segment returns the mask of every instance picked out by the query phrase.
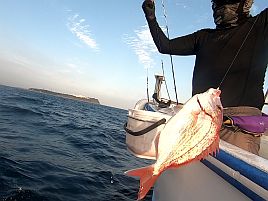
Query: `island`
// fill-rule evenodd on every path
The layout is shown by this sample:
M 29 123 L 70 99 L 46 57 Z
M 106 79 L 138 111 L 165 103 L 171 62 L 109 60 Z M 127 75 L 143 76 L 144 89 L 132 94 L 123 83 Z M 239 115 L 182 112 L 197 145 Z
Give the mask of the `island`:
M 70 99 L 77 100 L 90 103 L 99 104 L 100 104 L 99 100 L 95 98 L 93 98 L 77 95 L 73 95 L 61 93 L 51 91 L 43 89 L 31 88 L 29 88 L 29 90 L 42 93 L 49 94 L 55 96 L 57 96 Z

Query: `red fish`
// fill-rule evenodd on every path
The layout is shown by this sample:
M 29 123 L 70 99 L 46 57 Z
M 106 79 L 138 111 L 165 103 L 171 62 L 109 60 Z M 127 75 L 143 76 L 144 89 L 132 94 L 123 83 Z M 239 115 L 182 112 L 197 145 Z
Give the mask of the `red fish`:
M 140 187 L 138 195 L 138 200 L 143 199 L 154 184 L 163 171 L 169 168 L 179 167 L 195 160 L 200 160 L 208 155 L 216 152 L 219 148 L 219 132 L 222 124 L 223 114 L 223 108 L 220 99 L 220 90 L 212 88 L 205 92 L 194 96 L 188 101 L 186 103 L 180 111 L 169 120 L 161 132 L 158 136 L 156 148 L 157 152 L 156 163 L 149 166 L 137 169 L 127 171 L 126 174 L 130 176 L 135 176 L 140 177 Z

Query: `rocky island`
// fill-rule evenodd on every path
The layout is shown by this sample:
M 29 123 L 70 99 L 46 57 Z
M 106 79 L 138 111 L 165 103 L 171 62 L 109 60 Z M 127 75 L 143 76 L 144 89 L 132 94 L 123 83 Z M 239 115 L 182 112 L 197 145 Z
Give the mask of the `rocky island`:
M 75 100 L 79 100 L 80 101 L 92 103 L 96 104 L 100 104 L 99 100 L 95 98 L 86 97 L 82 96 L 73 95 L 61 93 L 51 91 L 43 89 L 29 88 L 29 90 L 42 93 L 48 94 L 61 97 Z

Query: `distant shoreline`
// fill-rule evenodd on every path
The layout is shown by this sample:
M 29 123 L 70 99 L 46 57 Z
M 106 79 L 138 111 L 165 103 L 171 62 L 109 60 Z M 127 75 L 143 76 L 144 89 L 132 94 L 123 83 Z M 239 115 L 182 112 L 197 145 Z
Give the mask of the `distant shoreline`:
M 31 88 L 28 89 L 31 91 L 32 91 L 48 94 L 55 96 L 57 96 L 70 99 L 77 100 L 90 103 L 99 104 L 100 104 L 99 100 L 95 98 L 86 97 L 82 97 L 68 94 L 60 93 L 47 90 L 43 89 Z

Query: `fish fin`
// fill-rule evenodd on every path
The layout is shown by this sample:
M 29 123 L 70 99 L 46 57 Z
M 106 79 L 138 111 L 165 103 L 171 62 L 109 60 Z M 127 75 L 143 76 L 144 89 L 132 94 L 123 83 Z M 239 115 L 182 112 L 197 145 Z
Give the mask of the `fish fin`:
M 157 179 L 160 176 L 158 175 L 153 175 L 154 166 L 152 165 L 149 166 L 137 169 L 130 170 L 124 173 L 130 176 L 140 177 L 140 187 L 138 195 L 138 200 L 139 200 L 143 199 L 154 184 Z
M 219 142 L 220 140 L 219 135 L 217 135 L 214 140 L 212 144 L 197 157 L 198 160 L 202 160 L 203 159 L 209 155 L 211 155 L 215 156 L 219 151 Z

